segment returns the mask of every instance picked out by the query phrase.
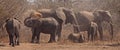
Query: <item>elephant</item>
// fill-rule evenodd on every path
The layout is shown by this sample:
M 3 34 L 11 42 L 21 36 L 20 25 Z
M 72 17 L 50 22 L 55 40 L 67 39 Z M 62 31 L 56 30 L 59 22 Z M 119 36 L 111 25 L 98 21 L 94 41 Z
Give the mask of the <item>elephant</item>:
M 6 30 L 9 36 L 9 45 L 12 45 L 14 48 L 14 45 L 19 45 L 19 38 L 20 26 L 20 21 L 18 19 L 14 18 L 10 18 L 8 19 L 7 19 L 5 24 Z M 14 36 L 15 36 L 15 37 L 14 38 Z
M 100 40 L 103 40 L 103 33 L 102 24 L 104 21 L 109 23 L 110 25 L 110 29 L 111 29 L 110 33 L 111 35 L 111 39 L 113 39 L 113 30 L 112 17 L 109 11 L 101 10 L 97 10 L 93 12 L 84 11 L 80 11 L 76 13 L 75 14 L 76 18 L 78 22 L 79 27 L 78 25 L 79 29 L 80 27 L 80 31 L 77 31 L 79 30 L 75 28 L 74 30 L 76 30 L 76 32 L 85 31 L 89 32 L 87 31 L 89 31 L 88 27 L 89 29 L 89 23 L 93 21 L 93 22 L 97 23 L 98 27 L 98 31 L 100 36 Z M 75 26 L 74 25 L 74 27 L 75 27 Z
M 54 18 L 58 21 L 59 25 L 58 32 L 59 35 L 57 36 L 59 37 L 58 40 L 62 39 L 61 38 L 61 34 L 62 26 L 65 24 L 70 23 L 74 25 L 78 25 L 78 22 L 72 9 L 67 8 L 63 7 L 59 7 L 55 9 L 41 9 L 36 11 L 40 13 L 43 15 L 43 18 L 49 17 L 53 17 Z M 78 29 L 79 29 L 79 28 L 78 27 Z M 74 32 L 75 32 L 75 31 L 74 30 Z
M 93 22 L 90 22 L 90 24 L 88 30 L 88 40 L 90 40 L 91 38 L 92 41 L 95 40 L 96 36 L 97 37 L 98 26 L 97 23 Z
M 79 43 L 83 43 L 84 41 L 82 40 L 85 40 L 81 34 L 78 34 L 72 33 L 68 35 L 68 40 L 72 41 L 70 42 Z M 82 38 L 82 39 L 81 40 L 81 38 Z
M 39 38 L 40 40 L 39 36 L 40 38 L 40 33 L 50 34 L 50 40 L 48 41 L 49 43 L 56 42 L 56 36 L 58 36 L 58 32 L 57 34 L 58 30 L 59 24 L 56 19 L 55 19 L 52 17 L 41 18 L 43 17 L 41 16 L 35 17 L 30 15 L 30 17 L 25 18 L 24 22 L 25 26 L 29 27 L 30 29 L 31 27 L 32 32 L 32 36 L 31 43 L 35 43 L 33 42 L 39 43 Z M 35 42 L 35 37 L 37 39 Z M 38 17 L 39 17 L 39 18 L 38 19 Z
M 97 36 L 98 27 L 96 23 L 95 22 L 91 22 L 89 23 L 88 32 L 88 40 L 92 40 L 93 41 Z M 82 36 L 81 34 L 70 33 L 72 34 L 69 34 L 68 39 L 73 42 L 78 43 L 80 43 L 85 42 L 81 39 L 79 39 L 83 37 Z M 85 40 L 85 36 L 83 39 Z

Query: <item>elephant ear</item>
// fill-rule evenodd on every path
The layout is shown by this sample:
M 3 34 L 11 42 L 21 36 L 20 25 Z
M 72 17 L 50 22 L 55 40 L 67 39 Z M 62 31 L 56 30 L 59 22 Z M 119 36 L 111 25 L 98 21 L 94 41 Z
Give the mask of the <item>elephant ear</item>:
M 56 14 L 58 18 L 64 21 L 66 20 L 66 15 L 64 13 L 62 8 L 58 8 L 57 10 L 56 8 Z
M 111 17 L 112 19 L 112 16 L 109 11 L 104 11 L 105 13 L 104 12 L 105 15 L 104 20 L 108 22 L 112 21 Z
M 93 16 L 98 16 L 96 17 L 100 16 L 99 12 L 95 11 L 93 14 L 95 15 Z
M 95 21 L 102 21 L 102 17 L 99 11 L 95 11 L 94 13 L 93 11 L 93 15 L 96 17 L 94 17 Z

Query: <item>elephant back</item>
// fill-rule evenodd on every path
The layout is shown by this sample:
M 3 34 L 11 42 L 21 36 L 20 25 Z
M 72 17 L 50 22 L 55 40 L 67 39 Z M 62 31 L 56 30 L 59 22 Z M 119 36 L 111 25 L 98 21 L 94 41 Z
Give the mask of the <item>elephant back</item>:
M 81 22 L 82 23 L 86 24 L 92 22 L 90 21 L 94 21 L 94 16 L 92 12 L 84 11 L 80 11 L 80 13 L 79 11 L 77 15 L 79 15 L 77 17 Z
M 55 15 L 55 11 L 51 9 L 41 9 L 37 11 L 42 14 L 43 17 L 54 17 Z
M 17 28 L 20 28 L 20 21 L 19 20 L 14 18 L 13 21 L 13 26 Z
M 51 25 L 56 25 L 57 27 L 58 23 L 57 20 L 55 18 L 51 17 L 46 17 L 48 18 L 41 18 L 38 20 L 42 23 L 41 24 L 46 25 L 53 24 Z
M 94 16 L 93 16 L 92 12 L 85 11 L 82 11 L 75 13 L 77 21 L 78 21 L 79 26 L 80 25 L 79 29 L 80 27 L 81 31 L 86 31 L 84 30 L 88 29 L 89 23 L 94 20 Z

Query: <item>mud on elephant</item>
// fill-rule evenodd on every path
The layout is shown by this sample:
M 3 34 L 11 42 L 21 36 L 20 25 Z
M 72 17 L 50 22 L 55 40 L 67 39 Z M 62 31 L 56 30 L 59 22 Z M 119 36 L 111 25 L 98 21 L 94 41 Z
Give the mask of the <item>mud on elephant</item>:
M 25 26 L 30 27 L 32 31 L 32 37 L 31 42 L 34 43 L 34 42 L 39 43 L 39 38 L 40 40 L 39 36 L 40 38 L 40 33 L 50 34 L 50 38 L 49 42 L 51 43 L 52 42 L 56 42 L 56 36 L 59 36 L 58 31 L 59 23 L 56 21 L 57 20 L 52 17 L 41 18 L 42 16 L 35 17 L 33 16 L 29 16 L 31 17 L 27 17 L 24 21 Z M 35 37 L 37 39 L 35 42 Z M 38 17 L 39 17 L 39 18 L 38 19 Z

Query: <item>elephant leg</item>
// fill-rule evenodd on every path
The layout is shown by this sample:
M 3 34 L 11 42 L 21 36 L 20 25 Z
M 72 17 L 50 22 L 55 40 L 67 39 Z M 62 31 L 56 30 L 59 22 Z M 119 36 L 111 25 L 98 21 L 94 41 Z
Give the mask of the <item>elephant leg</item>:
M 40 32 L 37 36 L 36 44 L 37 43 L 39 43 L 40 37 Z
M 113 38 L 113 26 L 111 22 L 110 24 L 111 30 L 110 35 L 111 33 L 111 41 Z
M 98 29 L 100 37 L 100 40 L 103 40 L 103 30 L 101 25 L 98 25 Z
M 51 33 L 50 36 L 50 40 L 47 42 L 50 43 L 55 42 L 55 34 Z
M 19 45 L 19 33 L 17 31 L 15 34 L 16 38 L 15 40 L 16 42 L 15 41 L 16 45 Z
M 94 41 L 94 40 L 95 28 L 93 26 L 91 29 L 91 40 Z
M 61 37 L 62 26 L 61 24 L 58 28 L 57 33 L 56 33 L 58 37 L 58 41 L 60 41 Z
M 31 43 L 34 43 L 35 37 L 36 36 L 35 29 L 32 29 L 32 36 Z
M 39 43 L 40 37 L 40 32 L 38 28 L 36 31 L 36 34 L 37 38 L 36 43 Z
M 14 48 L 14 33 L 11 31 L 7 31 L 9 35 L 9 41 L 10 39 L 9 45 L 12 45 Z
M 10 30 L 6 28 L 6 30 L 9 36 L 9 45 L 12 45 L 12 33 L 14 33 Z
M 33 33 L 32 36 L 31 43 L 34 43 L 35 35 Z
M 12 41 L 12 37 L 11 39 L 12 35 L 9 34 L 9 45 L 11 45 Z
M 91 27 L 89 25 L 87 30 L 88 38 L 88 42 L 90 39 L 91 31 Z
M 91 39 L 93 42 L 94 38 L 94 31 L 91 35 Z
M 94 39 L 97 39 L 98 35 L 97 34 L 97 30 L 96 28 L 94 35 Z
M 74 33 L 79 33 L 80 31 L 78 27 L 79 26 L 73 25 L 74 31 Z
M 14 48 L 14 36 L 12 34 L 11 39 L 11 44 Z
M 90 39 L 90 30 L 86 31 L 88 32 L 88 42 Z

